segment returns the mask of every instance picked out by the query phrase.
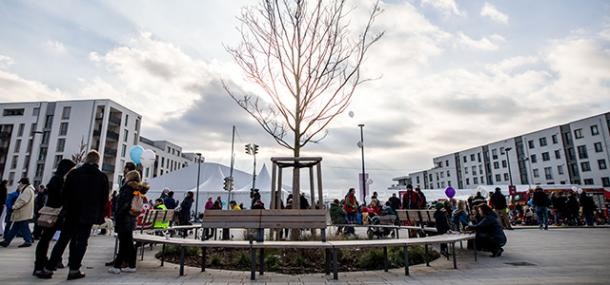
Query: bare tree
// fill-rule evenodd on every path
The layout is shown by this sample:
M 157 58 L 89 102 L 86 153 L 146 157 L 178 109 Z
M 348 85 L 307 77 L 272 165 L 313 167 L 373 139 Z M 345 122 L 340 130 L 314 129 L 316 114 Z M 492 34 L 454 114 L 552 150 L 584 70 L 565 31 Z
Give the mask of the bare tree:
M 357 87 L 365 81 L 361 76 L 361 65 L 369 48 L 382 37 L 383 32 L 375 33 L 371 31 L 372 24 L 381 11 L 378 0 L 374 5 L 361 32 L 356 34 L 349 30 L 350 23 L 347 16 L 350 12 L 345 0 L 261 0 L 259 6 L 244 8 L 238 18 L 241 24 L 238 29 L 241 35 L 241 44 L 234 48 L 226 48 L 237 64 L 243 69 L 249 79 L 262 88 L 265 96 L 261 97 L 232 91 L 224 81 L 224 88 L 235 101 L 245 110 L 282 146 L 292 150 L 294 157 L 300 157 L 302 147 L 311 142 L 317 142 L 326 136 L 325 129 L 334 118 L 346 110 Z M 293 188 L 298 194 L 299 184 L 299 171 L 296 167 L 293 176 Z M 295 195 L 293 206 L 298 207 L 299 197 Z
M 88 144 L 84 143 L 84 138 L 81 138 L 81 140 L 78 152 L 72 154 L 72 161 L 77 164 L 79 164 L 84 161 L 85 156 L 87 151 L 87 145 Z

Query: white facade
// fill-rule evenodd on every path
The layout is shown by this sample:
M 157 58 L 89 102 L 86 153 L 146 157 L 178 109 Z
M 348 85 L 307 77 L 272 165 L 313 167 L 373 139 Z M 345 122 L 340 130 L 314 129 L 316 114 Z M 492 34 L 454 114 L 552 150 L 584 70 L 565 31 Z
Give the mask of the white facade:
M 411 173 L 407 176 L 409 177 L 411 182 L 414 187 L 418 187 L 422 189 L 424 189 L 428 188 L 429 184 L 428 183 L 428 171 L 426 170 L 425 170 L 417 172 Z
M 607 113 L 552 127 L 446 155 L 433 158 L 434 168 L 409 174 L 413 184 L 425 185 L 425 189 L 441 189 L 451 185 L 458 188 L 471 189 L 481 185 L 507 185 L 511 184 L 536 185 L 572 184 L 610 187 L 610 112 Z M 417 182 L 418 177 L 422 183 Z
M 51 177 L 59 161 L 63 158 L 70 158 L 81 150 L 81 143 L 85 152 L 92 149 L 97 149 L 102 157 L 99 168 L 107 174 L 113 189 L 117 189 L 123 165 L 126 159 L 127 149 L 138 142 L 141 119 L 140 115 L 110 100 L 79 100 L 73 101 L 10 103 L 0 103 L 0 132 L 2 133 L 0 143 L 0 173 L 3 179 L 9 180 L 9 187 L 15 186 L 17 180 L 22 177 L 28 177 L 35 184 L 46 184 Z
M 146 180 L 172 172 L 183 168 L 195 162 L 197 159 L 192 157 L 191 153 L 184 154 L 181 146 L 168 141 L 162 140 L 153 141 L 144 137 L 140 137 L 140 145 L 144 148 L 153 150 L 156 155 L 155 163 L 152 166 L 143 168 L 143 178 Z

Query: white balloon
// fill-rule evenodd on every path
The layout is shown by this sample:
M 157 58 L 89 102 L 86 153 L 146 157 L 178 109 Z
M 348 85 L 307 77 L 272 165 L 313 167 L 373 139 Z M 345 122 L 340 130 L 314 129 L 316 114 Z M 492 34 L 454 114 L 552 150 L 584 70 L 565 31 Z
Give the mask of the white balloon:
M 582 188 L 578 188 L 577 191 L 578 194 L 582 194 L 583 190 Z
M 350 118 L 353 118 L 354 116 L 354 112 L 353 111 L 349 111 L 348 114 Z
M 147 149 L 142 153 L 141 158 L 141 162 L 142 166 L 147 167 L 149 167 L 153 165 L 155 161 L 156 157 L 156 156 L 155 152 L 149 149 Z

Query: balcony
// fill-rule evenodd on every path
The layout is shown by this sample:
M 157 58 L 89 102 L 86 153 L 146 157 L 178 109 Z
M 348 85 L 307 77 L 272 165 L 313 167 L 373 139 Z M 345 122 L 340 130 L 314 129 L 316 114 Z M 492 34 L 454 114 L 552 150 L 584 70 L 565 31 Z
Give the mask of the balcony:
M 112 117 L 112 115 L 109 119 L 109 123 L 111 124 L 120 126 L 121 124 L 121 118 L 119 117 Z
M 110 131 L 108 131 L 106 135 L 107 140 L 111 140 L 118 141 L 119 139 L 119 133 Z
M 112 157 L 116 157 L 117 153 L 117 150 L 116 149 L 106 148 L 104 152 L 104 156 Z
M 102 167 L 102 171 L 104 172 L 111 173 L 115 171 L 115 165 L 103 163 Z

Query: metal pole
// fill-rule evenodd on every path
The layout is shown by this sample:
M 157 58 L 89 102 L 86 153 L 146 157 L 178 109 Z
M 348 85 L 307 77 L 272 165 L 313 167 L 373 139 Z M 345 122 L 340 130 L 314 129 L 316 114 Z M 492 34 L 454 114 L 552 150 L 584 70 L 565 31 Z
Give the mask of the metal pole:
M 252 147 L 253 159 L 253 174 L 252 185 L 252 189 L 256 189 L 255 185 L 256 181 L 256 153 L 255 153 L 253 148 Z
M 511 186 L 513 185 L 513 181 L 512 176 L 510 163 L 509 152 L 509 151 L 513 149 L 511 148 L 510 147 L 505 149 L 506 158 L 507 158 L 508 171 L 510 184 Z
M 233 174 L 235 158 L 234 149 L 234 144 L 236 128 L 235 126 L 232 126 L 232 135 L 231 154 L 230 173 L 229 177 L 230 175 L 231 180 L 233 180 Z M 227 206 L 227 210 L 231 209 L 230 208 L 229 204 L 231 197 L 231 195 L 232 187 L 229 187 L 228 194 Z
M 366 183 L 365 170 L 364 153 L 364 149 L 363 130 L 364 124 L 359 124 L 360 129 L 361 141 L 360 139 L 361 145 L 360 143 L 361 151 L 362 173 L 363 200 L 364 204 L 366 204 Z
M 198 161 L 198 172 L 197 179 L 196 192 L 195 211 L 195 221 L 197 221 L 199 220 L 198 209 L 199 193 L 200 183 L 200 178 L 201 160 L 201 153 L 197 153 Z

